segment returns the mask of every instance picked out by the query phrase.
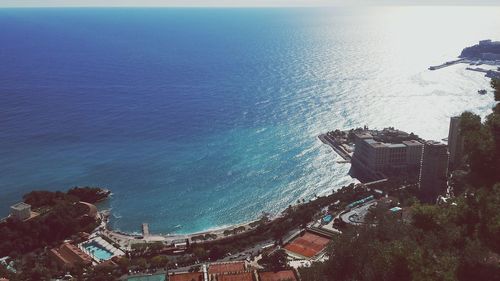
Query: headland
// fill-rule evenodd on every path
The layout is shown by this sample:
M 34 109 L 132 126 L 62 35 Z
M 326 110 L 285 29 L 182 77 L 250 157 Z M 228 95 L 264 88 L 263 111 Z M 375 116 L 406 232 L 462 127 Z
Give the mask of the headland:
M 466 64 L 471 65 L 465 69 L 472 71 L 484 73 L 487 78 L 500 78 L 500 41 L 494 41 L 487 39 L 489 40 L 482 40 L 476 45 L 464 48 L 458 59 L 449 61 L 442 64 L 429 67 L 429 70 L 437 70 L 458 64 Z M 483 65 L 490 67 L 490 69 L 476 67 Z

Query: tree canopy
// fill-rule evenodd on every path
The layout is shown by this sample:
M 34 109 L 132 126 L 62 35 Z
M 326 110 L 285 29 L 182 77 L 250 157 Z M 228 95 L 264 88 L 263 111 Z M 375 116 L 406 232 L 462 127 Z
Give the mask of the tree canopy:
M 348 281 L 361 280 L 365 281 L 387 280 L 402 281 L 455 280 L 464 281 L 487 280 L 491 281 L 500 280 L 500 185 L 500 106 L 497 104 L 483 122 L 478 115 L 465 111 L 461 116 L 461 130 L 463 134 L 466 169 L 453 179 L 452 185 L 459 187 L 455 189 L 455 197 L 441 205 L 429 205 L 416 203 L 411 206 L 411 220 L 405 221 L 389 215 L 385 212 L 376 212 L 376 215 L 367 216 L 371 221 L 363 226 L 344 229 L 342 234 L 334 238 L 328 251 L 329 260 L 321 263 L 313 263 L 312 268 L 304 268 L 300 270 L 303 281 Z M 500 80 L 492 80 L 492 86 L 495 90 L 495 100 L 500 101 Z

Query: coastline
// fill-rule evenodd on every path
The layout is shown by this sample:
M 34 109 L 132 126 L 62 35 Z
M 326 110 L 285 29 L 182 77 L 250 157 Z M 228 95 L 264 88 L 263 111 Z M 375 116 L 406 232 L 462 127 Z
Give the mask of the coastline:
M 261 218 L 241 223 L 218 227 L 198 232 L 183 234 L 154 234 L 154 233 L 144 236 L 139 234 L 129 233 L 112 229 L 109 225 L 110 210 L 103 210 L 98 213 L 102 220 L 100 227 L 98 227 L 97 231 L 106 236 L 126 249 L 130 250 L 133 244 L 148 243 L 160 242 L 169 243 L 179 242 L 180 240 L 184 240 L 190 243 L 202 243 L 216 241 L 245 233 L 254 229 L 261 223 L 269 224 L 282 216 L 280 211 L 279 215 L 264 214 Z M 204 239 L 200 237 L 207 237 Z
M 103 222 L 101 226 L 103 229 L 102 234 L 116 242 L 121 246 L 127 249 L 131 249 L 131 244 L 142 243 L 162 242 L 169 243 L 173 243 L 180 240 L 185 240 L 191 243 L 202 243 L 220 240 L 245 233 L 252 230 L 257 227 L 260 223 L 271 224 L 276 220 L 283 217 L 283 212 L 288 208 L 286 207 L 275 214 L 264 212 L 260 218 L 256 218 L 245 222 L 210 228 L 205 230 L 190 233 L 180 234 L 159 234 L 151 233 L 145 237 L 141 233 L 122 231 L 112 228 L 109 223 L 109 219 L 113 210 L 109 209 L 98 210 Z M 345 159 L 343 155 L 323 138 L 327 134 L 320 134 L 315 139 L 325 145 L 327 145 L 343 159 Z M 347 184 L 333 189 L 335 191 L 350 184 L 355 184 L 359 182 L 356 179 L 351 177 L 352 180 Z M 244 230 L 232 233 L 226 235 L 225 232 L 234 230 L 240 228 L 244 228 Z M 314 196 L 305 202 L 317 200 L 323 196 Z M 208 239 L 192 239 L 206 235 Z M 109 190 L 109 195 L 104 201 L 114 194 Z M 346 161 L 343 163 L 350 163 L 350 161 Z
M 183 234 L 150 234 L 146 236 L 139 234 L 125 232 L 113 229 L 109 225 L 109 219 L 111 210 L 103 210 L 98 213 L 102 220 L 101 226 L 97 228 L 94 232 L 99 232 L 103 235 L 112 240 L 124 249 L 130 250 L 132 249 L 132 245 L 137 244 L 161 242 L 169 244 L 173 244 L 181 242 L 181 241 L 191 243 L 206 243 L 225 239 L 244 234 L 255 229 L 262 224 L 270 225 L 277 220 L 283 217 L 283 212 L 287 209 L 285 208 L 277 214 L 264 213 L 261 218 L 256 219 L 245 222 L 228 225 L 191 233 Z M 313 202 L 324 196 L 317 196 L 305 202 Z M 232 231 L 237 229 L 241 230 L 231 233 L 227 234 L 227 231 Z M 207 239 L 201 239 L 199 238 L 206 235 Z M 349 184 L 356 184 L 354 180 Z M 337 190 L 345 186 L 334 189 Z

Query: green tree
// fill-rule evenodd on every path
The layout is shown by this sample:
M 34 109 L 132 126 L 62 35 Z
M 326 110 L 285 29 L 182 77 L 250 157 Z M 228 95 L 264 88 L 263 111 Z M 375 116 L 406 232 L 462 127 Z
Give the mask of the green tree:
M 479 196 L 479 206 L 481 214 L 480 227 L 480 233 L 483 240 L 491 249 L 500 254 L 500 215 L 499 211 L 500 203 L 500 182 L 491 188 L 491 190 L 482 190 Z
M 280 249 L 270 254 L 263 255 L 262 259 L 257 262 L 265 268 L 276 272 L 284 269 L 287 268 L 287 256 L 286 252 L 282 249 Z
M 192 251 L 193 255 L 197 258 L 203 260 L 204 260 L 208 257 L 208 253 L 207 252 L 204 248 L 200 246 L 197 246 L 192 249 Z
M 222 246 L 217 245 L 213 247 L 212 247 L 209 252 L 209 258 L 212 260 L 217 260 L 221 258 L 226 254 L 227 250 Z
M 500 101 L 500 79 L 492 79 L 491 82 L 491 86 L 494 90 L 494 96 L 496 101 Z
M 149 250 L 153 253 L 158 253 L 165 247 L 164 243 L 160 242 L 149 243 L 148 246 Z
M 152 267 L 157 268 L 163 267 L 167 266 L 167 265 L 169 261 L 167 257 L 162 255 L 158 255 L 158 256 L 153 257 L 150 262 L 151 262 Z
M 101 281 L 111 281 L 118 280 L 118 277 L 114 271 L 112 267 L 94 267 L 89 270 L 87 275 L 84 280 Z
M 128 273 L 130 265 L 130 260 L 128 258 L 124 257 L 120 258 L 119 258 L 116 263 L 117 263 L 118 267 L 122 274 L 124 274 Z
M 143 270 L 147 269 L 147 260 L 145 258 L 141 257 L 138 258 L 133 260 L 133 265 L 135 265 L 139 270 Z
M 499 171 L 494 169 L 496 160 L 495 157 L 495 145 L 492 133 L 488 127 L 483 125 L 479 116 L 469 112 L 464 112 L 461 116 L 461 128 L 464 139 L 464 150 L 472 173 L 476 181 L 487 182 L 492 180 L 492 176 Z

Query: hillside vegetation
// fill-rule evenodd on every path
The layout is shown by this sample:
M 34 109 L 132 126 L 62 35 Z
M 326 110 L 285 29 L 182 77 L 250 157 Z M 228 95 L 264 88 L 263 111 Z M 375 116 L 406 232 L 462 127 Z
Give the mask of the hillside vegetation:
M 468 281 L 487 280 L 491 281 L 500 280 L 500 118 L 500 106 L 498 102 L 489 116 L 482 123 L 480 117 L 469 112 L 463 113 L 461 125 L 464 138 L 465 163 L 458 174 L 463 175 L 454 179 L 454 197 L 445 204 L 439 205 L 425 205 L 417 202 L 411 207 L 412 219 L 406 222 L 375 209 L 372 219 L 376 219 L 377 224 L 349 229 L 334 239 L 328 251 L 329 260 L 323 263 L 316 263 L 310 268 L 305 268 L 300 270 L 303 281 L 364 281 L 387 280 L 402 281 L 459 280 Z M 497 102 L 500 97 L 500 81 L 492 81 Z

